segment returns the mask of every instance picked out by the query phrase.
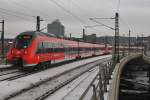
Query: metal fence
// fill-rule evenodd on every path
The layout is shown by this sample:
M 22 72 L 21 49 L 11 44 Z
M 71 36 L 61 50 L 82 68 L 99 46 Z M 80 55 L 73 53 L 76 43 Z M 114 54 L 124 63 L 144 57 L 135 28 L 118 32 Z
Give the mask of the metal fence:
M 92 93 L 91 97 L 90 95 L 88 99 L 89 100 L 104 100 L 104 93 L 107 92 L 107 86 L 109 83 L 109 79 L 111 78 L 111 74 L 113 70 L 112 63 L 112 61 L 107 61 L 109 62 L 104 62 L 98 65 L 99 67 L 99 72 L 92 81 L 88 87 L 82 95 L 79 100 L 85 100 L 85 98 L 88 94 L 88 92 Z

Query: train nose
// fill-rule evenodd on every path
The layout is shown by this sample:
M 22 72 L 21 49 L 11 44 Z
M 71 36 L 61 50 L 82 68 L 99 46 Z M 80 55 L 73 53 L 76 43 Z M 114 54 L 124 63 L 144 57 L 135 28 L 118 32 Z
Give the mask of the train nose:
M 21 53 L 22 52 L 18 51 L 17 50 L 16 55 L 21 55 Z
M 18 58 L 21 57 L 21 52 L 20 51 L 16 51 L 15 53 L 14 51 L 14 56 Z
M 15 57 L 22 57 L 24 54 L 24 50 L 16 50 L 13 52 Z

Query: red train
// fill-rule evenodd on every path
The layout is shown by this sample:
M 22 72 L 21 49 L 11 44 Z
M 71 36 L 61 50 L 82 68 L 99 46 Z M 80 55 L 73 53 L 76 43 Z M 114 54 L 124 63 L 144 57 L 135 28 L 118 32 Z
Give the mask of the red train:
M 29 66 L 46 65 L 57 62 L 63 61 L 65 60 L 76 59 L 84 57 L 92 56 L 97 55 L 107 54 L 111 52 L 111 47 L 105 48 L 105 46 L 104 45 L 88 43 L 74 41 L 58 38 L 51 34 L 40 32 L 32 31 L 28 31 L 20 34 L 15 38 L 15 40 L 13 44 L 13 48 L 11 48 L 6 57 L 7 61 L 8 62 L 12 64 L 21 66 L 23 68 Z

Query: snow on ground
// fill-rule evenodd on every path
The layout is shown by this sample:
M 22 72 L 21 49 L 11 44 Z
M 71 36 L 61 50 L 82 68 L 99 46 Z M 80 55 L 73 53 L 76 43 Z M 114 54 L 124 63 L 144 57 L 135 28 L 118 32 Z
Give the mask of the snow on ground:
M 101 56 L 92 58 L 79 61 L 68 64 L 63 65 L 58 67 L 49 69 L 38 73 L 32 74 L 32 75 L 21 78 L 11 81 L 6 81 L 0 82 L 0 86 L 1 90 L 2 90 L 4 91 L 0 91 L 0 100 L 2 100 L 6 97 L 10 95 L 15 92 L 19 92 L 19 91 L 31 86 L 41 81 L 52 77 L 65 71 L 76 67 L 87 63 L 90 62 L 100 59 L 106 58 L 107 57 L 111 57 L 111 55 L 106 55 L 108 56 Z
M 60 77 L 53 79 L 50 81 L 48 81 L 43 84 L 42 84 L 39 86 L 35 88 L 23 93 L 18 96 L 15 97 L 9 100 L 36 100 L 36 99 L 44 94 L 48 93 L 48 91 L 53 90 L 58 86 L 63 83 L 67 81 L 65 80 L 69 80 L 71 79 L 75 76 L 80 74 L 81 73 L 86 72 L 84 71 L 88 69 L 92 67 L 91 66 L 85 65 L 85 67 L 82 67 L 73 71 L 72 71 L 60 76 Z
M 0 81 L 8 78 L 22 74 L 24 73 L 20 72 L 14 72 L 16 73 L 12 73 L 3 75 L 0 76 Z
M 16 69 L 10 69 L 12 70 L 2 71 L 0 72 L 0 76 L 4 75 L 15 72 L 20 71 Z
M 60 100 L 79 100 L 79 99 L 84 92 L 88 87 L 98 72 L 98 70 L 97 70 L 94 72 L 87 78 L 77 86 L 74 90 L 69 93 L 64 97 Z M 51 100 L 53 99 L 48 99 Z M 92 94 L 91 93 L 91 95 L 92 95 Z M 90 95 L 90 97 L 91 97 L 91 96 Z
M 91 71 L 87 72 L 79 77 L 73 81 L 71 82 L 67 85 L 60 89 L 56 92 L 47 98 L 45 99 L 48 100 L 60 100 L 64 97 L 70 92 L 74 90 L 72 89 L 74 89 L 79 85 L 85 80 L 88 78 L 89 78 L 89 77 L 93 72 L 94 71 Z
M 84 96 L 83 100 L 91 100 L 91 99 L 93 95 L 93 89 L 92 85 L 85 96 Z M 93 85 L 96 87 L 97 86 L 99 81 L 98 78 L 94 81 Z M 98 92 L 99 88 L 98 87 L 97 92 Z M 78 100 L 79 100 L 79 99 L 78 98 Z M 97 94 L 98 94 L 98 93 L 97 93 Z
M 114 72 L 113 70 L 111 77 L 110 81 L 109 79 L 109 84 L 107 86 L 107 92 L 104 93 L 104 100 L 108 100 L 108 95 L 109 97 L 110 88 L 112 83 L 112 79 L 116 76 L 114 76 Z
M 6 64 L 0 64 L 0 68 L 4 68 L 11 67 L 11 65 L 10 64 L 4 65 Z

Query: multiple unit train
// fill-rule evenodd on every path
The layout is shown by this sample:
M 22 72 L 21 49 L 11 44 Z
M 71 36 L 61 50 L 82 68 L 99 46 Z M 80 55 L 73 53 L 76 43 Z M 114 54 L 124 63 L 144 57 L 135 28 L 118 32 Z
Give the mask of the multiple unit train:
M 48 65 L 52 63 L 64 61 L 64 60 L 77 59 L 85 57 L 97 55 L 101 55 L 108 54 L 112 52 L 112 47 L 108 45 L 106 49 L 104 44 L 95 44 L 82 42 L 69 40 L 58 38 L 55 36 L 51 34 L 40 32 L 32 31 L 28 31 L 20 34 L 16 37 L 14 41 L 13 46 L 9 51 L 6 56 L 6 58 L 7 62 L 12 64 L 21 66 L 22 68 L 34 66 L 34 67 L 40 65 Z
M 35 66 L 41 64 L 47 63 L 50 64 L 56 62 L 64 61 L 65 60 L 76 59 L 84 57 L 92 56 L 97 55 L 107 54 L 111 52 L 111 48 L 107 48 L 106 50 L 104 45 L 103 45 L 88 43 L 74 41 L 58 38 L 50 34 L 40 32 L 32 31 L 28 31 L 20 34 L 16 37 L 14 41 L 13 46 L 7 54 L 6 58 L 8 62 L 15 65 L 19 65 L 23 67 L 31 66 Z

